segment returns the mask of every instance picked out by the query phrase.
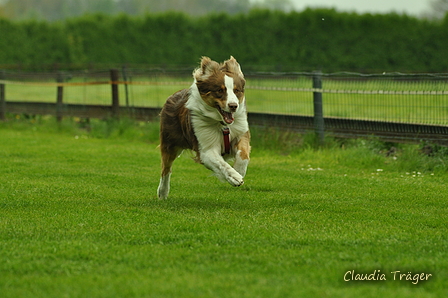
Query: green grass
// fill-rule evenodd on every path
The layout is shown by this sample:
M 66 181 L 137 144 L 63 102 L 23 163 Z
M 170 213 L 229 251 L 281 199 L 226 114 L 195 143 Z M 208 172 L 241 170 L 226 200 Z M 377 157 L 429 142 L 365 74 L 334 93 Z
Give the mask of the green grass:
M 448 95 L 355 94 L 347 94 L 323 93 L 324 115 L 328 117 L 335 117 L 425 124 L 448 125 Z M 281 90 L 277 88 L 312 88 L 311 79 L 306 77 L 293 78 L 285 76 L 278 79 L 248 77 L 246 95 L 248 102 L 248 110 L 252 112 L 261 112 L 300 115 L 313 115 L 313 98 L 311 92 Z M 167 97 L 177 91 L 190 86 L 191 77 L 178 78 L 162 77 L 139 77 L 132 80 L 135 85 L 128 85 L 128 101 L 131 106 L 156 107 L 162 107 Z M 389 79 L 363 80 L 335 80 L 323 78 L 323 89 L 352 91 L 353 90 L 376 91 L 380 90 L 389 91 L 447 91 L 446 81 L 402 81 Z M 86 86 L 68 86 L 64 88 L 64 102 L 74 104 L 98 104 L 111 105 L 111 89 L 109 85 L 88 85 Z M 56 87 L 6 84 L 6 100 L 14 101 L 56 102 Z M 124 85 L 119 87 L 121 104 L 126 105 L 126 95 Z M 85 82 L 80 78 L 75 78 L 68 82 Z M 260 88 L 269 88 L 261 91 Z
M 326 148 L 316 149 L 312 137 L 254 129 L 253 154 L 245 184 L 238 189 L 221 183 L 203 167 L 194 163 L 186 153 L 175 162 L 170 200 L 161 202 L 156 199 L 160 163 L 157 145 L 157 124 L 91 121 L 91 133 L 79 129 L 70 119 L 58 127 L 53 119 L 39 118 L 30 121 L 10 121 L 0 124 L 0 291 L 4 297 L 332 297 L 445 297 L 448 293 L 448 229 L 447 156 L 444 148 L 438 148 L 432 157 L 420 155 L 418 145 L 401 145 L 387 158 L 385 152 L 391 145 L 372 140 L 340 141 L 328 140 Z M 350 270 L 367 274 L 380 269 L 387 277 L 387 281 L 343 281 L 344 274 Z M 394 281 L 391 271 L 425 273 L 433 274 L 430 280 L 413 285 L 410 281 Z

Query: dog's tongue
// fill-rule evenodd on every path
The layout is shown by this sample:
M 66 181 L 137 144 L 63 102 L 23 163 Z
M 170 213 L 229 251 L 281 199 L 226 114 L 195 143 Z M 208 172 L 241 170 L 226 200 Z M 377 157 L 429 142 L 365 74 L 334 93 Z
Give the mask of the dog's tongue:
M 227 124 L 229 124 L 233 123 L 234 119 L 232 113 L 227 112 L 223 111 L 222 113 L 224 120 Z

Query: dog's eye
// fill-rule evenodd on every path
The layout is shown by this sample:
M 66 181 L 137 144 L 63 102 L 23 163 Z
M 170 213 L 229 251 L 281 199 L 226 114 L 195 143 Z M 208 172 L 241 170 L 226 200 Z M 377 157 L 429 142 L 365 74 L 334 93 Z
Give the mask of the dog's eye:
M 215 91 L 215 96 L 218 98 L 222 98 L 224 96 L 225 90 L 226 89 L 221 88 Z

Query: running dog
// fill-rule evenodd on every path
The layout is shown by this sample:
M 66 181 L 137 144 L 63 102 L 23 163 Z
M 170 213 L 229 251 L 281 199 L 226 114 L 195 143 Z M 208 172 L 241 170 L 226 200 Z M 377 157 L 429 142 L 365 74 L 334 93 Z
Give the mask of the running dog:
M 239 64 L 233 56 L 222 63 L 216 62 L 207 57 L 202 57 L 200 66 L 192 72 L 194 81 L 190 88 L 179 91 L 169 97 L 161 110 L 160 145 L 162 165 L 161 177 L 157 192 L 159 199 L 167 199 L 170 189 L 170 181 L 172 164 L 184 149 L 190 149 L 196 153 L 196 160 L 212 171 L 221 181 L 226 181 L 233 186 L 241 186 L 249 163 L 250 145 L 250 135 L 247 117 L 245 94 L 245 80 Z M 226 161 L 231 159 L 234 160 L 233 167 Z

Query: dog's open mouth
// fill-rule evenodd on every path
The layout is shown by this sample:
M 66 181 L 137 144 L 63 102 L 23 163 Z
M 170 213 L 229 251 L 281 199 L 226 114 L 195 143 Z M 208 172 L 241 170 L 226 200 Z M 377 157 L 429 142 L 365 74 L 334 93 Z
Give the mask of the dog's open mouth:
M 231 112 L 227 112 L 221 109 L 219 105 L 216 105 L 217 109 L 222 116 L 225 123 L 230 124 L 232 124 L 234 120 L 233 115 Z

